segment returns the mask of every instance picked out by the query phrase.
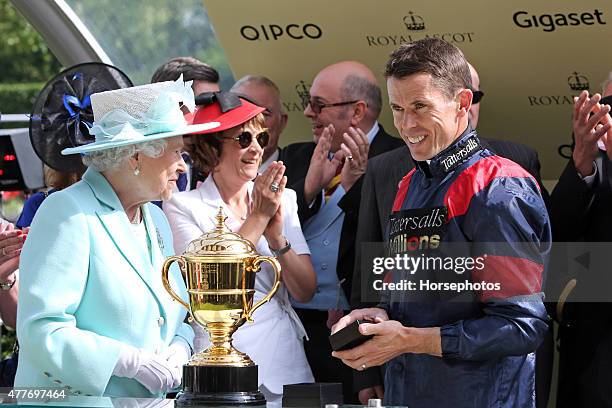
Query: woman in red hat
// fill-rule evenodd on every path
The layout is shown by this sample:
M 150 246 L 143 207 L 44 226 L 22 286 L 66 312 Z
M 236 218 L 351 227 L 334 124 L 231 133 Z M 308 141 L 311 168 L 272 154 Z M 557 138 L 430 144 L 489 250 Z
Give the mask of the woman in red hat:
M 271 301 L 265 304 L 255 313 L 254 323 L 241 326 L 233 336 L 235 348 L 248 354 L 259 367 L 259 385 L 269 404 L 280 406 L 283 385 L 314 381 L 303 348 L 304 328 L 291 305 L 289 296 L 301 302 L 307 301 L 313 296 L 316 286 L 316 276 L 310 260 L 310 253 L 302 232 L 297 213 L 296 193 L 286 187 L 285 167 L 282 162 L 275 162 L 258 176 L 258 170 L 268 137 L 264 126 L 263 109 L 232 93 L 217 92 L 200 95 L 196 100 L 201 107 L 195 113 L 194 123 L 214 121 L 221 124 L 213 133 L 203 137 L 194 136 L 188 148 L 192 160 L 197 169 L 208 175 L 205 181 L 195 190 L 175 194 L 163 207 L 172 228 L 176 253 L 183 253 L 190 241 L 215 228 L 215 216 L 219 207 L 223 207 L 229 228 L 255 244 L 258 252 L 263 255 L 276 256 L 282 266 L 283 278 L 281 286 Z M 262 270 L 257 273 L 255 301 L 259 299 L 271 290 L 274 280 L 274 274 L 267 264 L 262 264 Z M 208 346 L 208 335 L 198 326 L 196 330 L 195 349 L 199 351 Z

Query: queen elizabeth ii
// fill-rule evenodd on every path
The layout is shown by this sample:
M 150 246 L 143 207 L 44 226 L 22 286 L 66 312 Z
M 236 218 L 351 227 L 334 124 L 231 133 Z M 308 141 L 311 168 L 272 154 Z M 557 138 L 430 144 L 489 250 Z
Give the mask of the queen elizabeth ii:
M 172 254 L 172 234 L 163 212 L 149 201 L 170 198 L 179 174 L 186 170 L 181 154 L 184 135 L 210 128 L 217 124 L 190 125 L 184 118 L 180 103 L 193 111 L 194 100 L 190 85 L 181 81 L 165 82 L 93 94 L 91 100 L 94 112 L 94 123 L 90 131 L 96 140 L 86 145 L 65 149 L 62 154 L 81 154 L 88 168 L 81 181 L 48 197 L 37 212 L 21 256 L 21 283 L 18 306 L 17 331 L 21 349 L 15 387 L 61 387 L 69 394 L 101 396 L 159 397 L 181 383 L 182 366 L 190 357 L 194 331 L 184 322 L 185 311 L 171 299 L 162 286 L 160 272 L 164 258 Z M 188 298 L 180 272 L 175 269 L 170 275 L 171 284 L 183 297 Z

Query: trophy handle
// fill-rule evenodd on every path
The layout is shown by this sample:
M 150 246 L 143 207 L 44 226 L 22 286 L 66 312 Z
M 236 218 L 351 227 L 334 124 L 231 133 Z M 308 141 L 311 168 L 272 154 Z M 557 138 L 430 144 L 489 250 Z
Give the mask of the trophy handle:
M 168 276 L 169 268 L 174 261 L 178 261 L 182 271 L 184 268 L 184 261 L 183 257 L 179 256 L 171 256 L 166 259 L 163 265 L 162 274 L 162 281 L 165 288 L 172 298 L 177 301 L 190 312 L 190 308 L 188 303 L 187 303 L 176 294 L 172 288 L 169 281 Z
M 278 289 L 280 285 L 281 279 L 281 267 L 277 259 L 273 257 L 265 256 L 257 256 L 253 262 L 253 271 L 256 272 L 260 270 L 260 266 L 259 265 L 263 262 L 267 262 L 271 265 L 274 270 L 275 274 L 275 281 L 273 286 L 269 293 L 261 299 L 247 311 L 245 310 L 244 316 L 249 322 L 253 322 L 252 314 L 261 306 L 272 298 Z

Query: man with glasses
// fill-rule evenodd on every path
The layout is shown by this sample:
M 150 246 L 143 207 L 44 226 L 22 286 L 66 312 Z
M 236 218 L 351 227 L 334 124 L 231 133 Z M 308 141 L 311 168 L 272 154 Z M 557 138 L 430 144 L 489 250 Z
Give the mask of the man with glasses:
M 361 178 L 365 171 L 369 158 L 402 145 L 402 141 L 387 134 L 377 120 L 382 108 L 381 92 L 375 76 L 368 67 L 356 61 L 344 61 L 326 67 L 319 72 L 311 84 L 309 102 L 303 113 L 311 122 L 315 142 L 295 143 L 283 149 L 281 159 L 287 167 L 285 174 L 288 178 L 288 186 L 297 192 L 299 212 L 305 237 L 309 246 L 317 277 L 317 292 L 309 303 L 294 303 L 310 339 L 304 345 L 316 382 L 343 382 L 345 401 L 350 401 L 353 394 L 350 370 L 331 357 L 331 349 L 328 339 L 330 326 L 349 308 L 349 298 L 354 259 L 354 244 L 361 193 Z
M 271 80 L 264 76 L 247 75 L 240 79 L 232 86 L 231 91 L 247 97 L 249 99 L 258 105 L 267 109 L 263 112 L 269 140 L 264 150 L 260 167 L 258 172 L 263 173 L 273 161 L 279 160 L 281 150 L 278 146 L 278 142 L 281 134 L 285 128 L 287 123 L 288 117 L 287 113 L 283 110 L 280 97 L 280 91 L 277 85 Z

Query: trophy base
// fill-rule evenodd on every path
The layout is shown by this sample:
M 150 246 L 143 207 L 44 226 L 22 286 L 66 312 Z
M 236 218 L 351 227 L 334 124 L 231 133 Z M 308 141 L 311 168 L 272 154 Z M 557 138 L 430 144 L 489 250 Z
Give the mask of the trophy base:
M 258 369 L 256 365 L 243 367 L 221 366 L 206 366 L 184 365 L 183 370 L 183 390 L 177 395 L 176 406 L 186 406 L 190 407 L 203 406 L 236 406 L 240 405 L 251 406 L 265 406 L 266 402 L 265 398 L 258 388 Z

